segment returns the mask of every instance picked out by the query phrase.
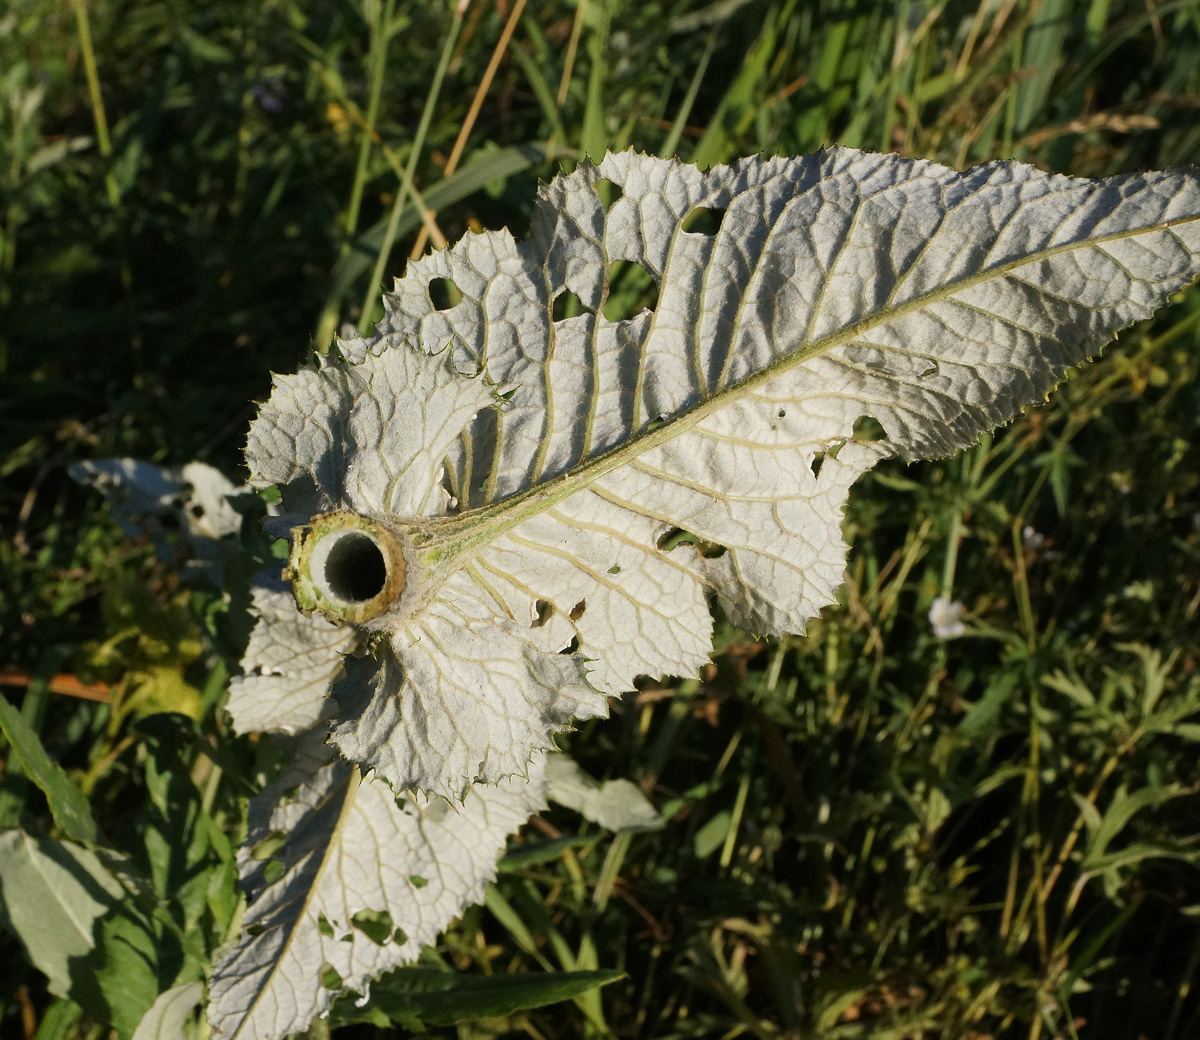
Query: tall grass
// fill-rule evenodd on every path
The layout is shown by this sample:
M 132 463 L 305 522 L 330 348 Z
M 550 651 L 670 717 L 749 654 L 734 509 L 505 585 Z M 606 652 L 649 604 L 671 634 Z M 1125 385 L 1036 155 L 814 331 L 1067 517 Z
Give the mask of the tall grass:
M 1182 165 L 1200 157 L 1200 4 L 1178 0 L 999 0 L 995 3 L 552 0 L 365 0 L 340 4 L 10 0 L 0 15 L 0 530 L 0 673 L 47 745 L 88 791 L 101 821 L 155 881 L 157 899 L 195 933 L 186 952 L 164 938 L 153 967 L 164 986 L 180 957 L 210 955 L 234 909 L 232 854 L 249 780 L 271 768 L 262 749 L 230 737 L 218 705 L 244 629 L 243 599 L 189 594 L 64 474 L 74 458 L 127 454 L 174 464 L 201 457 L 235 475 L 252 400 L 344 326 L 369 326 L 381 286 L 410 256 L 481 226 L 525 230 L 537 181 L 606 149 L 636 148 L 710 164 L 753 153 L 805 153 L 835 142 L 965 165 L 1013 157 L 1079 176 Z M 650 682 L 568 741 L 594 773 L 635 778 L 671 819 L 662 833 L 611 837 L 552 811 L 528 829 L 522 855 L 429 957 L 464 970 L 623 967 L 629 979 L 563 1006 L 466 1028 L 462 1035 L 821 1038 L 1063 1038 L 1184 1040 L 1200 1035 L 1197 741 L 1200 737 L 1200 295 L 1193 289 L 1078 374 L 1050 401 L 954 460 L 882 467 L 855 488 L 847 527 L 853 548 L 842 598 L 802 637 L 766 642 L 723 628 L 716 659 L 699 680 Z M 11 936 L 0 935 L 0 1033 L 50 1040 L 106 1035 L 47 991 Z M 49 826 L 41 799 L 10 762 L 0 787 L 0 823 Z M 940 640 L 926 617 L 936 596 L 964 604 L 967 634 Z M 79 698 L 83 684 L 98 684 L 112 704 Z

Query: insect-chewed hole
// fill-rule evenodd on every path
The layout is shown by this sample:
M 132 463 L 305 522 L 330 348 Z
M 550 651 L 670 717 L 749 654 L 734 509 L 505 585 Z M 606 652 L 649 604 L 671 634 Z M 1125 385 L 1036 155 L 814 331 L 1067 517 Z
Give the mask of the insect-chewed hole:
M 352 924 L 378 946 L 382 946 L 387 943 L 394 927 L 392 919 L 387 910 L 377 911 L 366 909 L 356 912 L 351 919 Z
M 321 935 L 325 937 L 334 937 L 334 931 L 333 926 L 323 914 L 319 914 L 317 922 L 318 930 Z
M 270 860 L 286 842 L 286 835 L 279 831 L 273 831 L 250 849 L 250 858 L 257 861 Z
M 810 467 L 814 478 L 819 478 L 825 459 L 826 455 L 824 451 L 819 451 L 814 454 L 810 463 Z
M 286 866 L 283 861 L 275 859 L 269 859 L 264 867 L 262 876 L 264 881 L 267 885 L 271 885 L 280 880 L 286 874 Z
M 440 311 L 449 309 L 462 300 L 462 293 L 451 279 L 441 277 L 436 277 L 430 280 L 428 287 L 428 294 L 433 307 Z
M 594 184 L 595 189 L 600 198 L 602 207 L 606 212 L 611 209 L 612 205 L 623 196 L 623 190 L 621 186 L 606 178 L 600 178 Z
M 631 317 L 644 309 L 653 311 L 657 305 L 659 292 L 658 284 L 648 270 L 636 262 L 625 260 L 619 260 L 610 265 L 607 293 L 603 309 L 603 317 L 611 322 Z
M 571 655 L 577 653 L 581 646 L 581 642 L 578 636 L 574 636 L 568 645 L 558 652 L 564 655 Z
M 880 422 L 872 416 L 862 415 L 855 420 L 853 427 L 853 439 L 857 441 L 864 441 L 868 442 L 881 440 L 886 437 L 886 432 Z
M 574 317 L 587 313 L 592 313 L 583 303 L 579 296 L 567 289 L 563 289 L 554 298 L 552 306 L 552 320 L 557 322 L 565 319 Z
M 656 541 L 656 548 L 663 552 L 668 552 L 682 545 L 692 546 L 701 557 L 707 559 L 719 558 L 727 553 L 727 548 L 717 543 L 707 541 L 693 533 L 677 527 L 673 527 L 664 532 Z
M 656 548 L 661 551 L 668 552 L 682 544 L 696 544 L 696 537 L 683 529 L 678 527 L 671 527 L 656 540 Z
M 332 990 L 341 990 L 343 982 L 341 975 L 330 963 L 326 962 L 322 964 L 320 971 L 320 978 L 321 984 L 325 989 Z
M 579 601 L 572 609 L 569 614 L 569 618 L 572 622 L 577 621 L 584 615 L 587 606 L 586 599 Z
M 681 226 L 681 230 L 688 233 L 715 235 L 719 230 L 727 212 L 725 208 L 705 207 L 694 207 L 686 216 Z
M 324 566 L 324 577 L 330 591 L 338 597 L 349 602 L 364 602 L 373 598 L 383 590 L 387 577 L 387 567 L 383 554 L 374 540 L 364 534 L 352 532 L 342 536 L 330 550 Z
M 416 888 L 421 889 L 428 885 L 428 880 L 422 876 L 414 874 L 415 875 L 410 875 L 409 880 L 412 885 Z
M 203 518 L 205 514 L 204 506 L 199 503 L 191 505 L 190 510 L 191 515 L 197 520 Z
M 542 599 L 537 599 L 534 604 L 535 616 L 531 623 L 531 628 L 539 628 L 544 626 L 548 622 L 554 611 L 554 607 L 549 601 Z

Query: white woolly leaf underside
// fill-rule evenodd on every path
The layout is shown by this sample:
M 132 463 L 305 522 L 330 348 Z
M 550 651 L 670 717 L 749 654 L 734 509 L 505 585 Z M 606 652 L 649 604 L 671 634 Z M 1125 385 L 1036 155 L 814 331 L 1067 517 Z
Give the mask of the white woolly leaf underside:
M 355 785 L 355 766 L 317 759 L 290 800 L 266 791 L 255 803 L 251 840 L 283 830 L 283 876 L 268 885 L 261 861 L 242 857 L 251 903 L 246 922 L 266 930 L 238 941 L 216 968 L 210 1017 L 230 1034 L 268 1040 L 303 1026 L 330 1003 L 317 978 L 326 963 L 351 987 L 413 954 L 481 891 L 508 834 L 542 798 L 541 749 L 574 720 L 604 713 L 606 696 L 630 689 L 637 675 L 694 674 L 711 650 L 710 593 L 737 624 L 759 633 L 797 632 L 832 598 L 845 566 L 841 519 L 849 485 L 884 456 L 946 456 L 1045 396 L 1066 371 L 1195 277 L 1200 266 L 1200 188 L 1194 170 L 1081 182 L 1015 164 L 990 164 L 959 173 L 928 163 L 837 148 L 803 159 L 752 159 L 707 171 L 626 152 L 556 179 L 541 192 L 528 240 L 486 232 L 413 264 L 385 300 L 387 315 L 374 338 L 341 343 L 342 359 L 281 378 L 252 427 L 247 453 L 254 485 L 279 484 L 291 523 L 335 507 L 404 519 L 486 508 L 513 521 L 475 550 L 422 607 L 366 650 L 362 635 L 300 618 L 268 580 L 255 595 L 260 623 L 234 710 L 238 726 L 324 733 L 329 683 L 337 706 L 331 736 L 341 753 L 380 779 Z M 638 263 L 658 288 L 654 308 L 609 321 L 613 262 Z M 375 946 L 348 922 L 359 909 L 387 910 L 411 942 Z M 557 477 L 572 489 L 543 508 L 526 493 Z M 658 547 L 677 528 L 720 551 Z M 436 310 L 430 281 L 451 280 L 462 300 Z M 860 417 L 882 424 L 884 440 L 855 439 Z M 694 210 L 707 210 L 711 234 L 683 230 Z M 568 292 L 582 312 L 555 320 L 555 300 Z M 606 211 L 595 183 L 603 177 L 620 195 Z M 396 807 L 392 789 L 429 793 Z M 462 811 L 436 799 L 470 790 Z M 417 891 L 403 881 L 408 869 L 431 882 Z M 272 625 L 291 641 L 274 653 Z
M 541 756 L 532 764 L 530 780 L 520 777 L 472 789 L 463 805 L 421 795 L 398 796 L 382 781 L 365 779 L 326 744 L 324 728 L 297 737 L 295 760 L 283 776 L 250 802 L 247 842 L 239 852 L 240 881 L 248 901 L 242 935 L 218 954 L 210 989 L 209 1023 L 224 1040 L 274 1040 L 306 1028 L 313 1018 L 327 1013 L 334 998 L 345 991 L 368 994 L 370 981 L 385 971 L 409 962 L 467 907 L 481 900 L 509 836 L 545 804 Z M 362 926 L 364 911 L 375 921 L 391 919 L 383 934 Z M 280 836 L 286 838 L 277 849 L 269 843 Z
M 625 152 L 555 180 L 540 195 L 529 239 L 518 244 L 508 232 L 479 233 L 414 264 L 385 299 L 387 315 L 374 339 L 342 342 L 343 360 L 281 378 L 252 428 L 247 455 L 255 485 L 280 484 L 285 509 L 300 516 L 336 507 L 405 519 L 514 501 L 520 520 L 473 554 L 419 613 L 398 624 L 380 654 L 354 662 L 338 687 L 333 739 L 347 757 L 377 771 L 395 786 L 458 796 L 470 783 L 523 772 L 530 755 L 573 720 L 604 713 L 606 697 L 630 689 L 637 675 L 691 675 L 711 648 L 710 592 L 734 622 L 756 633 L 798 632 L 835 595 L 847 551 L 839 530 L 849 485 L 884 455 L 945 456 L 1044 396 L 1063 374 L 1196 275 L 1200 196 L 1194 172 L 1126 176 L 1097 182 L 1051 176 L 1021 164 L 988 164 L 960 174 L 929 162 L 837 149 L 801 159 L 753 159 L 703 172 L 685 164 Z M 616 261 L 639 264 L 658 287 L 655 307 L 617 320 L 605 319 Z M 523 493 L 565 473 L 579 477 L 578 491 L 539 510 L 516 502 Z M 725 551 L 703 554 L 686 544 L 666 553 L 656 543 L 675 527 Z M 451 280 L 462 299 L 446 310 L 433 307 L 430 282 Z M 853 439 L 862 416 L 879 421 L 886 440 Z M 554 320 L 555 300 L 572 293 L 584 313 Z M 683 230 L 697 209 L 709 211 L 715 234 Z M 603 177 L 621 193 L 606 212 L 595 184 Z M 595 461 L 614 451 L 620 465 L 597 468 Z

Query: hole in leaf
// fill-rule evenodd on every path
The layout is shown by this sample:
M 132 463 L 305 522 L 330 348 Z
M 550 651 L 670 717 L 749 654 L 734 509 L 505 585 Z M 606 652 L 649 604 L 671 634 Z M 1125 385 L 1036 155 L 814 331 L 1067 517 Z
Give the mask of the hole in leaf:
M 591 313 L 583 304 L 579 296 L 567 289 L 563 289 L 554 298 L 552 310 L 552 320 L 556 322 L 581 315 L 585 313 Z
M 337 990 L 341 989 L 343 984 L 341 976 L 333 966 L 327 962 L 322 964 L 320 972 L 321 985 L 325 988 L 331 990 Z
M 272 859 L 267 862 L 263 871 L 263 876 L 265 883 L 269 885 L 274 883 L 281 879 L 286 872 L 286 867 L 282 860 Z
M 380 549 L 370 537 L 357 531 L 342 535 L 330 551 L 324 565 L 324 577 L 329 590 L 336 596 L 349 602 L 362 602 L 372 599 L 383 590 L 387 576 L 386 562 Z
M 715 235 L 719 230 L 726 213 L 726 208 L 704 207 L 695 207 L 686 216 L 681 226 L 683 232 L 696 234 Z
M 573 636 L 569 644 L 560 651 L 560 654 L 567 655 L 571 655 L 577 653 L 582 645 L 578 636 Z
M 264 926 L 255 924 L 247 927 L 246 931 L 249 936 L 256 937 L 264 933 L 266 929 Z
M 595 190 L 599 196 L 602 207 L 607 213 L 613 204 L 623 196 L 623 190 L 620 185 L 606 178 L 600 178 L 594 184 Z
M 667 553 L 681 544 L 695 544 L 696 540 L 695 536 L 679 527 L 672 527 L 665 532 L 657 539 L 656 548 Z
M 281 832 L 273 832 L 261 841 L 250 850 L 250 855 L 252 859 L 259 861 L 270 859 L 285 843 L 287 837 Z
M 781 419 L 786 417 L 786 409 L 780 408 L 777 412 L 777 418 Z
M 416 888 L 420 889 L 425 887 L 428 883 L 427 879 L 419 875 L 411 875 L 409 879 L 412 885 Z
M 534 607 L 536 615 L 531 623 L 531 628 L 539 628 L 545 625 L 552 615 L 554 610 L 553 605 L 548 601 L 543 599 L 539 599 L 535 601 Z
M 435 310 L 442 311 L 449 309 L 461 301 L 463 295 L 452 280 L 441 277 L 437 277 L 430 280 L 428 287 L 428 295 Z
M 609 270 L 607 294 L 603 309 L 603 317 L 611 322 L 631 317 L 644 309 L 653 311 L 657 305 L 659 293 L 657 282 L 648 270 L 636 262 L 625 260 L 613 261 Z
M 607 573 L 612 574 L 617 574 L 621 572 L 621 566 L 615 564 L 608 569 Z
M 377 945 L 382 946 L 386 944 L 394 927 L 391 916 L 386 910 L 380 911 L 366 909 L 358 912 L 351 918 L 351 923 Z
M 937 364 L 931 364 L 920 373 L 920 378 L 928 378 L 937 374 L 939 370 Z
M 402 928 L 396 928 L 392 937 L 393 942 L 400 944 L 405 944 L 408 940 L 407 935 Z
M 819 478 L 820 474 L 825 458 L 826 452 L 819 451 L 814 454 L 810 463 L 810 467 L 814 478 Z
M 193 504 L 190 508 L 191 515 L 197 519 L 201 519 L 206 514 L 203 506 L 199 504 Z
M 877 441 L 886 438 L 886 433 L 882 425 L 872 416 L 864 415 L 856 419 L 853 428 L 853 439 L 857 441 Z
M 584 614 L 586 610 L 586 601 L 585 599 L 578 602 L 572 609 L 569 614 L 570 621 L 578 621 Z
M 318 930 L 321 935 L 327 937 L 333 937 L 334 933 L 333 927 L 324 914 L 319 914 L 318 919 Z
M 668 552 L 682 545 L 688 545 L 693 546 L 702 558 L 710 559 L 722 557 L 727 551 L 726 547 L 714 542 L 707 541 L 692 533 L 677 527 L 669 529 L 660 536 L 656 543 L 656 547 L 661 551 Z

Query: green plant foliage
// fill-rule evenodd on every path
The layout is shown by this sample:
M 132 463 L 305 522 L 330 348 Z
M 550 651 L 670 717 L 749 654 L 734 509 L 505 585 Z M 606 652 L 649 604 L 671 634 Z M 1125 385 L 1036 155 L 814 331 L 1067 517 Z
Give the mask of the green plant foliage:
M 96 838 L 96 825 L 89 805 L 82 793 L 68 778 L 62 768 L 48 756 L 38 737 L 17 709 L 7 701 L 0 700 L 0 728 L 8 742 L 12 757 L 9 762 L 10 768 L 19 766 L 44 794 L 55 823 L 69 838 L 82 843 L 94 842 Z
M 393 973 L 373 985 L 371 1006 L 365 1011 L 356 1010 L 351 1002 L 344 1001 L 330 1014 L 333 1025 L 367 1021 L 383 1027 L 395 1020 L 410 1029 L 420 1030 L 429 1026 L 445 1026 L 477 1019 L 493 1019 L 575 998 L 623 978 L 621 971 L 586 971 L 546 973 L 514 973 L 475 977 L 425 968 L 407 968 Z

